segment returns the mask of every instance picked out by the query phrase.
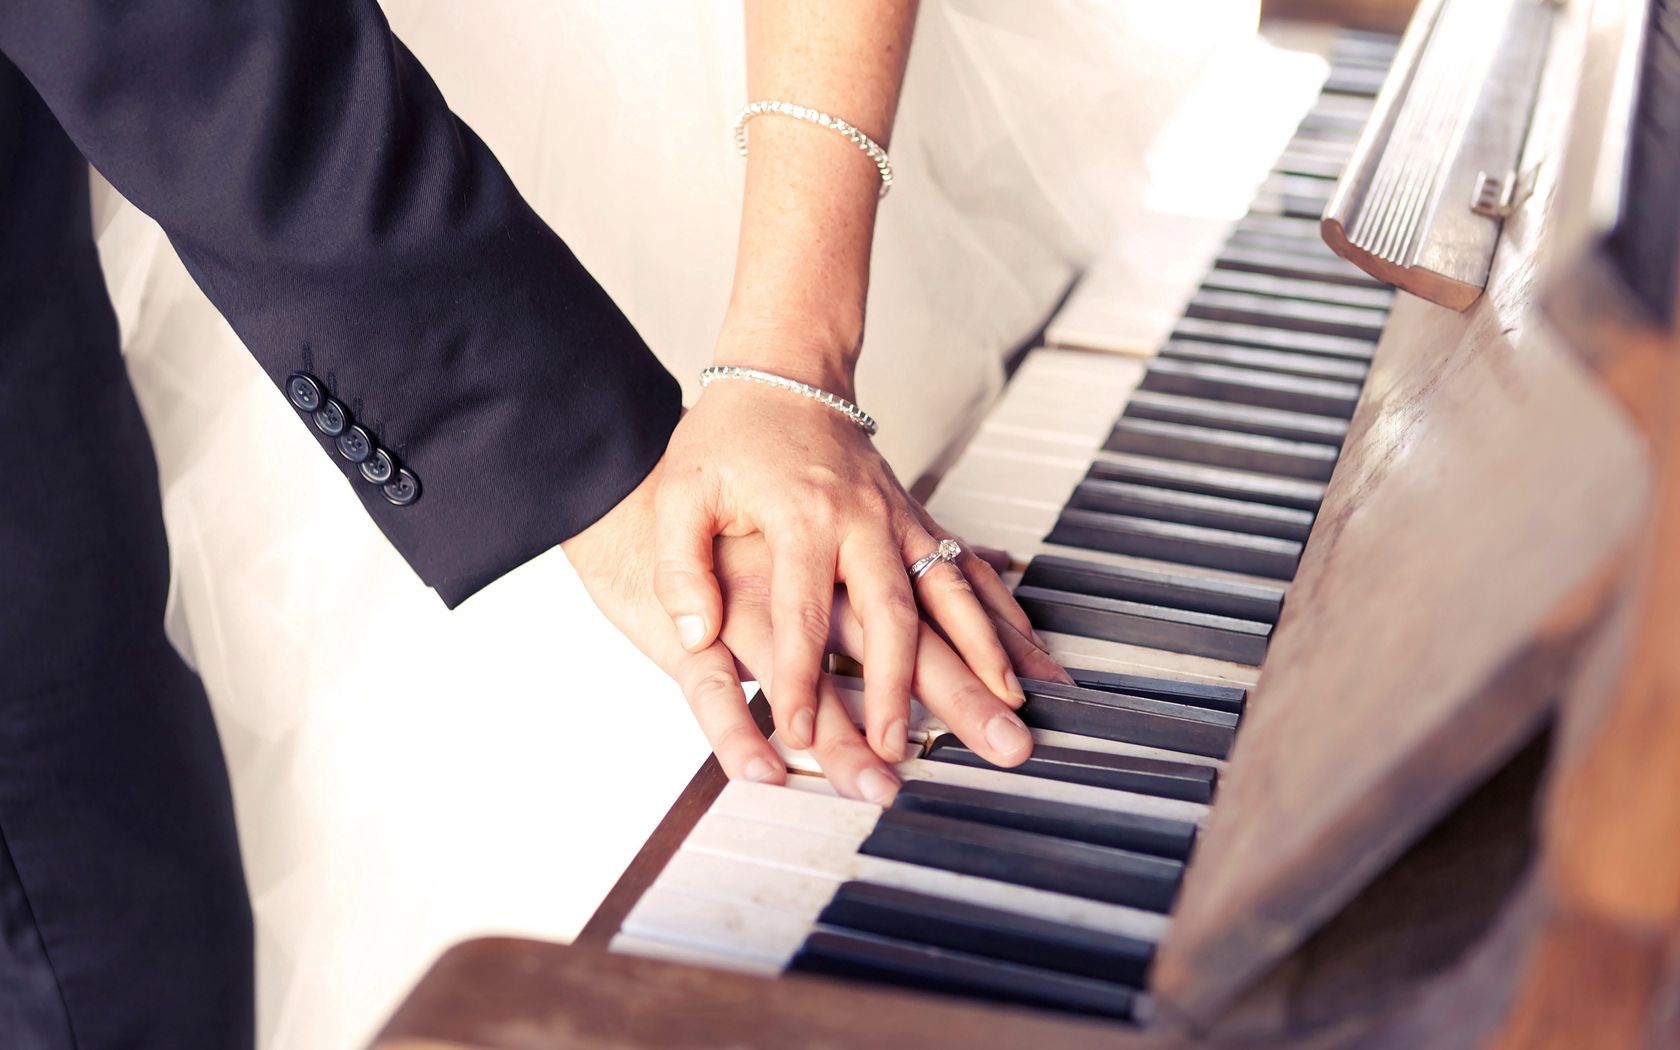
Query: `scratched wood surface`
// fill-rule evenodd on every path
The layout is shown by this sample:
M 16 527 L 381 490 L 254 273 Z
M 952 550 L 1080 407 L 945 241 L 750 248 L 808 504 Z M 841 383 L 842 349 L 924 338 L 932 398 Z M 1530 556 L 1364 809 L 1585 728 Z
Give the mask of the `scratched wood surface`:
M 1531 320 L 1537 269 L 1546 249 L 1555 166 L 1543 166 L 1536 193 L 1508 223 L 1487 295 L 1464 316 L 1405 296 L 1395 309 L 1276 635 L 1153 976 L 1164 1012 L 1181 1024 L 1202 1025 L 1357 893 L 1528 737 L 1548 709 L 1547 677 L 1566 662 L 1603 590 L 1610 556 L 1639 518 L 1646 485 L 1644 446 L 1580 361 Z M 1564 136 L 1573 84 L 1562 75 L 1549 80 L 1535 119 L 1539 148 L 1555 148 Z M 1566 57 L 1581 45 L 1565 30 L 1554 43 Z

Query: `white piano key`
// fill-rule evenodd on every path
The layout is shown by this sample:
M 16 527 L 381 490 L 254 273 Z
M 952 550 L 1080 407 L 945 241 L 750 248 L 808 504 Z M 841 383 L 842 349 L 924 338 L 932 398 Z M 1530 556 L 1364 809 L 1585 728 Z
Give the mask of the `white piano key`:
M 624 920 L 622 933 L 717 954 L 721 964 L 732 957 L 779 972 L 803 943 L 812 924 L 808 919 L 743 901 L 705 900 L 657 884 L 650 886 Z
M 1173 652 L 1040 630 L 1039 635 L 1049 644 L 1051 653 L 1064 666 L 1097 670 L 1148 674 L 1204 683 L 1234 685 L 1251 689 L 1258 681 L 1260 668 L 1201 656 Z
M 857 851 L 863 843 L 828 837 L 814 831 L 762 825 L 737 817 L 720 817 L 713 821 L 709 816 L 698 824 L 680 850 L 728 858 L 792 873 L 803 878 L 827 878 L 836 884 L 850 880 L 860 880 L 1041 917 L 1099 931 L 1158 941 L 1169 927 L 1166 916 L 1136 909 L 888 859 L 861 855 Z
M 609 951 L 684 964 L 731 970 L 767 977 L 779 976 L 785 968 L 785 961 L 754 958 L 742 954 L 726 953 L 619 932 L 609 943 Z
M 827 778 L 819 773 L 814 775 L 799 773 L 790 773 L 786 781 L 786 788 L 805 792 L 833 797 L 838 795 L 837 789 Z
M 716 798 L 703 820 L 714 816 L 744 818 L 763 824 L 786 827 L 798 830 L 819 830 L 824 834 L 861 842 L 874 826 L 881 812 L 881 807 L 866 802 L 797 791 L 789 791 L 774 785 L 732 782 Z

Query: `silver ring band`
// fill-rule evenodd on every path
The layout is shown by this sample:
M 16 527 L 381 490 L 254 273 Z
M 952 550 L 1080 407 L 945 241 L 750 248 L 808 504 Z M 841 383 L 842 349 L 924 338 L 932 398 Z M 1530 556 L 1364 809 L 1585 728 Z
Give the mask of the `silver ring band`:
M 915 561 L 908 569 L 910 578 L 913 582 L 918 581 L 935 566 L 942 563 L 953 562 L 964 551 L 959 543 L 950 539 L 942 539 L 935 551 Z

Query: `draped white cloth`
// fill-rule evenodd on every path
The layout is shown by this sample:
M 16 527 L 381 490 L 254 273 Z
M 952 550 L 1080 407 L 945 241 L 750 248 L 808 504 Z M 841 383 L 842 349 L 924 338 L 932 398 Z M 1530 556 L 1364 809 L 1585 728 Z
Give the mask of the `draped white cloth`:
M 229 760 L 257 925 L 261 1045 L 272 1050 L 358 1046 L 439 950 L 466 935 L 502 930 L 564 940 L 574 935 L 706 752 L 677 691 L 595 613 L 558 551 L 527 564 L 451 614 L 420 584 L 365 517 L 349 488 L 186 275 L 156 227 L 106 188 L 95 192 L 100 245 L 124 332 L 124 351 L 158 450 L 174 564 L 170 635 L 205 678 Z M 892 152 L 898 179 L 881 215 L 859 401 L 881 421 L 880 445 L 907 480 L 922 472 L 998 390 L 1001 357 L 1035 332 L 1071 279 L 1145 198 L 1149 153 L 1211 55 L 1253 36 L 1255 0 L 1163 4 L 1148 0 L 928 0 L 923 8 Z M 692 396 L 720 321 L 730 279 L 742 169 L 727 132 L 745 98 L 740 13 L 735 3 L 558 0 L 386 0 L 393 24 L 537 208 L 600 279 Z

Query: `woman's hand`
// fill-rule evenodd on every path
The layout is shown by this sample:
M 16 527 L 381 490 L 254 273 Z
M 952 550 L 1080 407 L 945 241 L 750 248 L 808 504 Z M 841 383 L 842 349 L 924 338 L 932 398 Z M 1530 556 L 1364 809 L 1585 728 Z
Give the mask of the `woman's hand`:
M 865 433 L 838 411 L 795 394 L 744 380 L 715 381 L 680 423 L 661 464 L 657 493 L 659 559 L 654 588 L 688 650 L 703 653 L 726 622 L 712 558 L 714 537 L 763 533 L 770 559 L 769 605 L 774 634 L 771 668 L 777 688 L 769 693 L 777 727 L 794 746 L 809 747 L 816 733 L 819 671 L 831 635 L 830 607 L 836 582 L 845 585 L 862 634 L 868 738 L 877 754 L 892 762 L 904 755 L 904 730 L 923 614 L 997 699 L 1017 706 L 1024 698 L 1016 672 L 1065 677 L 1048 657 L 1021 609 L 992 568 L 967 550 L 953 565 L 937 565 L 913 586 L 906 567 L 935 549 L 946 536 L 908 495 Z M 719 363 L 755 365 L 762 360 L 819 360 L 821 355 L 792 356 L 783 341 L 770 353 L 754 353 L 754 340 L 724 338 Z M 850 376 L 837 368 L 822 374 L 788 376 L 851 399 Z
M 779 783 L 785 776 L 784 766 L 750 717 L 741 686 L 741 672 L 758 680 L 773 698 L 782 684 L 775 678 L 770 550 L 761 536 L 717 541 L 713 563 L 722 586 L 722 638 L 694 651 L 684 650 L 651 589 L 654 527 L 653 493 L 660 481 L 658 471 L 607 515 L 562 546 L 595 602 L 621 631 L 680 684 L 695 716 L 726 773 L 733 778 Z M 926 707 L 987 760 L 1003 766 L 1017 765 L 1030 754 L 1030 739 L 1011 705 L 998 700 L 936 632 L 919 620 L 912 624 L 913 666 L 909 681 Z M 861 737 L 827 679 L 821 676 L 812 687 L 817 697 L 810 748 L 841 793 L 878 802 L 889 801 L 898 783 L 889 767 Z M 854 656 L 866 647 L 865 629 L 847 601 L 830 587 L 832 607 L 825 609 L 830 634 L 822 645 Z M 1059 666 L 1041 653 L 1022 670 L 1040 677 L 1065 677 Z

